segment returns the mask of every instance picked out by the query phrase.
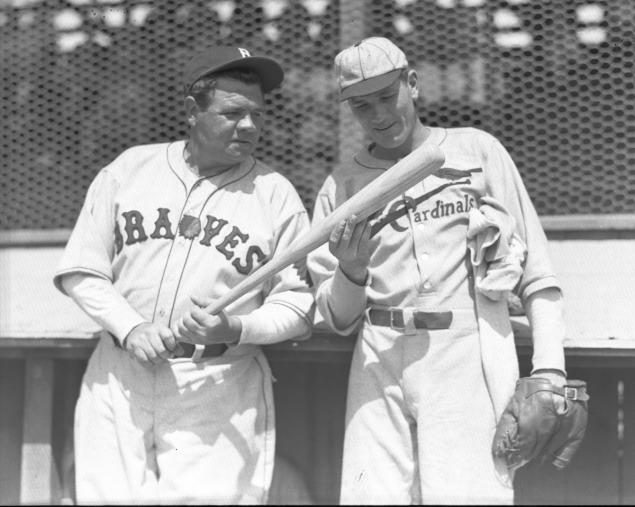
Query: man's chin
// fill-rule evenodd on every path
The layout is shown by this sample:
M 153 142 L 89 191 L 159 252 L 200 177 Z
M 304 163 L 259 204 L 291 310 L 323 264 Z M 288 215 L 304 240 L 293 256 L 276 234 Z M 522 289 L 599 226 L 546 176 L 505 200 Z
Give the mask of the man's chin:
M 400 147 L 404 141 L 399 137 L 391 135 L 384 135 L 386 136 L 378 135 L 373 136 L 373 141 L 378 145 L 386 149 L 392 149 Z
M 227 156 L 233 160 L 237 163 L 241 163 L 251 156 L 254 150 L 251 146 L 249 148 L 245 147 L 244 149 L 233 149 L 226 152 Z

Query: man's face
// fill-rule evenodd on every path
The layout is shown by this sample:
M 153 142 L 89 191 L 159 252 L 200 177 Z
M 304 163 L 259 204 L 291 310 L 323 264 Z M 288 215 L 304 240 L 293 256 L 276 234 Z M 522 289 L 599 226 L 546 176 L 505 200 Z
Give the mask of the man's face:
M 207 109 L 198 111 L 192 130 L 192 139 L 205 154 L 209 161 L 216 165 L 240 163 L 250 156 L 255 149 L 261 134 L 264 116 L 264 98 L 259 84 L 247 84 L 231 78 L 220 77 L 210 103 Z
M 416 121 L 416 112 L 413 100 L 417 95 L 416 78 L 413 84 L 399 77 L 390 85 L 374 93 L 362 96 L 352 97 L 348 101 L 354 116 L 372 140 L 380 146 L 387 149 L 391 149 L 399 147 L 405 143 L 411 135 Z

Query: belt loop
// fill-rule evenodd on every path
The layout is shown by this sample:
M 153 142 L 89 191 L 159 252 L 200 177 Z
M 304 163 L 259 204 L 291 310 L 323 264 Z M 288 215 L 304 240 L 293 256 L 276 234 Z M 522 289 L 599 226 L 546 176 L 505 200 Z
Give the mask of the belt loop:
M 364 311 L 366 322 L 368 325 L 372 324 L 370 317 L 370 312 L 372 308 L 373 307 L 368 306 Z
M 414 308 L 408 307 L 402 310 L 403 317 L 404 323 L 404 329 L 403 331 L 405 335 L 413 335 L 417 332 L 415 327 L 414 318 Z
M 205 346 L 200 344 L 194 344 L 194 351 L 192 355 L 192 361 L 198 361 L 202 358 L 205 348 Z

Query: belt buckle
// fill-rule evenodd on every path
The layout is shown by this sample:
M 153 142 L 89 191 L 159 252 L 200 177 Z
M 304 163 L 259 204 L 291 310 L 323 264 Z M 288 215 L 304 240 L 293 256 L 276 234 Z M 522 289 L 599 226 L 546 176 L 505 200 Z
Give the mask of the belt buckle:
M 404 326 L 398 326 L 395 324 L 395 320 L 394 316 L 396 311 L 391 309 L 392 310 L 388 310 L 390 313 L 390 325 L 391 329 L 395 330 L 402 331 L 405 329 L 405 323 L 404 321 Z
M 564 397 L 571 400 L 576 401 L 578 398 L 577 388 L 566 386 L 564 386 Z

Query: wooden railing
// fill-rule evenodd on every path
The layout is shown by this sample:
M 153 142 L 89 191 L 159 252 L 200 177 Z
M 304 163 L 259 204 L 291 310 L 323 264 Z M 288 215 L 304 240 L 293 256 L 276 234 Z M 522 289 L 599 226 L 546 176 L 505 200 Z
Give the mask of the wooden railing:
M 72 432 L 73 410 L 86 362 L 98 339 L 58 339 L 42 338 L 0 338 L 0 504 L 69 503 L 73 502 Z M 288 342 L 265 347 L 276 380 L 274 385 L 278 439 L 277 448 L 278 464 L 274 478 L 275 503 L 302 499 L 316 503 L 336 503 L 339 484 L 347 374 L 354 340 L 317 330 L 312 338 L 301 342 Z M 569 376 L 587 380 L 591 396 L 589 425 L 586 439 L 569 469 L 559 472 L 549 465 L 530 464 L 518 473 L 516 481 L 517 503 L 540 504 L 590 503 L 603 504 L 634 503 L 635 485 L 631 479 L 635 473 L 635 348 L 619 344 L 607 349 L 605 342 L 594 346 L 586 339 L 582 344 L 568 343 L 566 351 Z M 527 374 L 531 352 L 527 324 L 521 317 L 513 321 L 523 374 Z

